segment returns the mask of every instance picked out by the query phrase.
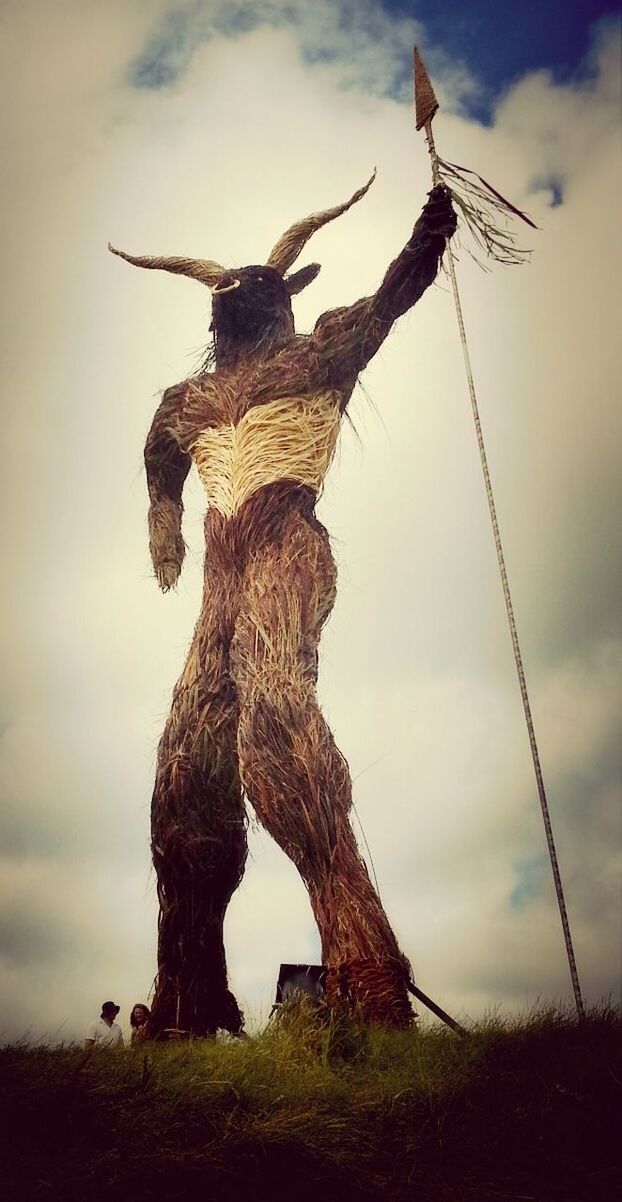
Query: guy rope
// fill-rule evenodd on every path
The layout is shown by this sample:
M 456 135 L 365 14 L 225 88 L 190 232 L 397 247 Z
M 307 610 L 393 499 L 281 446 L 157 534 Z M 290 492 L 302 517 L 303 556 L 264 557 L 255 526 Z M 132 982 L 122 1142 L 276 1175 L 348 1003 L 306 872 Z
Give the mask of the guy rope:
M 533 226 L 530 220 L 474 172 L 443 161 L 437 154 L 432 128 L 432 120 L 439 106 L 420 53 L 415 46 L 414 51 L 416 130 L 424 129 L 431 160 L 433 184 L 446 184 L 480 247 L 493 258 L 506 263 L 522 262 L 526 253 L 515 246 L 512 234 L 498 227 L 498 216 L 517 216 Z M 541 766 L 510 590 L 480 418 L 457 281 L 453 253 L 448 239 L 446 250 L 446 260 L 452 288 L 475 428 L 511 637 L 536 779 L 578 1017 L 583 1021 L 585 1013 Z M 462 192 L 456 190 L 456 181 L 463 185 Z M 478 185 L 466 178 L 475 176 Z

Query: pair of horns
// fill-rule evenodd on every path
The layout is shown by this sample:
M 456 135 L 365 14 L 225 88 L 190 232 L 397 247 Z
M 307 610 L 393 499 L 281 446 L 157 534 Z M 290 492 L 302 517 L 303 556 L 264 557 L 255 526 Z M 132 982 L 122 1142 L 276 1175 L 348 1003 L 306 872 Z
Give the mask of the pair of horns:
M 313 214 L 291 226 L 277 242 L 271 252 L 266 265 L 272 267 L 284 276 L 294 263 L 313 233 L 345 212 L 365 195 L 375 178 L 375 169 L 368 182 L 354 193 L 350 199 L 339 205 L 321 212 Z M 136 266 L 154 269 L 160 269 L 195 279 L 209 287 L 214 287 L 227 269 L 214 261 L 179 257 L 135 256 L 117 249 L 108 243 L 110 251 Z

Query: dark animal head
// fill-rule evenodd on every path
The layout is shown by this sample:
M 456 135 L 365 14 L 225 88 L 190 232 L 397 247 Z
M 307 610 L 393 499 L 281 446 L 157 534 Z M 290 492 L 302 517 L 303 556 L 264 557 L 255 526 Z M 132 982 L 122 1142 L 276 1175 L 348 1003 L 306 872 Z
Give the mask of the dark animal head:
M 289 270 L 314 232 L 343 213 L 364 196 L 375 177 L 375 171 L 369 181 L 346 202 L 331 209 L 311 215 L 291 226 L 275 245 L 265 265 L 228 269 L 213 261 L 172 257 L 133 256 L 108 245 L 111 251 L 137 266 L 164 270 L 196 279 L 212 290 L 216 364 L 220 366 L 235 362 L 240 356 L 253 350 L 281 345 L 294 335 L 294 325 L 290 299 L 315 279 L 320 269 L 319 264 L 313 263 L 292 274 Z

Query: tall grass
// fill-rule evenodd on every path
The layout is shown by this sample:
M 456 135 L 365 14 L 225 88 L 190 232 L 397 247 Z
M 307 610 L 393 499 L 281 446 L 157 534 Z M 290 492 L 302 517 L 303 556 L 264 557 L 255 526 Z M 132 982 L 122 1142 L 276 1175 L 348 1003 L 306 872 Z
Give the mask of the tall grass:
M 25 1202 L 43 1199 L 87 1202 L 103 1200 L 275 1200 L 390 1199 L 434 1202 L 613 1202 L 622 1181 L 616 1174 L 622 1075 L 622 1021 L 610 1008 L 602 1007 L 581 1024 L 557 1009 L 542 1009 L 521 1020 L 490 1019 L 472 1027 L 464 1039 L 439 1026 L 416 1032 L 389 1032 L 335 1019 L 321 1024 L 303 1011 L 271 1024 L 254 1040 L 157 1045 L 125 1053 L 95 1053 L 85 1060 L 81 1049 L 14 1046 L 0 1049 L 0 1135 L 6 1143 L 5 1197 Z

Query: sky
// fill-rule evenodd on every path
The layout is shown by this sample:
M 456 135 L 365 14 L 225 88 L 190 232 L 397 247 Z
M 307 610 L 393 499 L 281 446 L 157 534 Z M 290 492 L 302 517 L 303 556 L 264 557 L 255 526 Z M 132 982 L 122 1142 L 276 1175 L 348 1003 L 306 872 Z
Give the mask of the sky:
M 291 221 L 345 199 L 378 167 L 377 179 L 365 200 L 318 235 L 298 262 L 321 261 L 319 279 L 294 301 L 297 330 L 308 332 L 321 312 L 371 293 L 407 239 L 431 184 L 425 142 L 414 130 L 409 71 L 414 40 L 423 48 L 441 105 L 433 127 L 442 155 L 477 170 L 533 217 L 539 229 L 519 231 L 533 251 L 529 265 L 483 272 L 462 249 L 458 269 L 483 426 L 581 982 L 587 1003 L 619 997 L 620 885 L 619 371 L 620 249 L 617 215 L 621 190 L 619 21 L 612 9 L 585 3 L 517 6 L 457 3 L 330 0 L 106 0 L 5 0 L 0 13 L 3 87 L 4 259 L 12 283 L 2 298 L 2 619 L 0 741 L 0 944 L 1 1038 L 79 1040 L 108 997 L 118 1002 L 125 1027 L 133 1002 L 147 1000 L 155 971 L 157 903 L 149 856 L 149 807 L 157 743 L 198 611 L 201 587 L 203 494 L 194 472 L 185 493 L 186 564 L 176 593 L 160 595 L 148 560 L 143 444 L 161 390 L 195 370 L 209 337 L 209 294 L 192 281 L 134 270 L 106 252 L 107 241 L 136 253 L 189 254 L 233 265 L 261 261 Z M 322 641 L 319 697 L 354 779 L 355 828 L 419 986 L 459 1019 L 518 1012 L 572 995 L 502 597 L 449 286 L 443 275 L 395 329 L 362 378 L 318 512 L 330 532 L 339 572 L 339 597 Z M 230 982 L 253 1028 L 268 1017 L 280 962 L 317 962 L 320 942 L 297 871 L 250 816 L 250 863 L 226 917 Z

